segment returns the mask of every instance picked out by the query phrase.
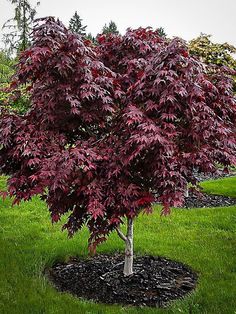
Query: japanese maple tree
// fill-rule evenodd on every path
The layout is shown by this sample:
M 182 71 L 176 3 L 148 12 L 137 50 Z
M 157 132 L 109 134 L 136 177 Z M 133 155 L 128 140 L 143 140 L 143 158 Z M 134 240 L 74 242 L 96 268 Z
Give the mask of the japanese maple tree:
M 16 74 L 12 86 L 12 90 L 22 84 L 28 84 L 32 104 L 30 110 L 24 115 L 17 114 L 6 108 L 1 108 L 0 127 L 0 165 L 2 173 L 9 175 L 8 184 L 8 192 L 14 199 L 14 203 L 18 203 L 22 200 L 30 200 L 33 195 L 39 195 L 47 202 L 53 222 L 57 222 L 63 214 L 68 214 L 68 219 L 63 228 L 67 229 L 70 237 L 85 225 L 90 230 L 89 247 L 93 252 L 97 245 L 105 240 L 112 231 L 116 230 L 118 234 L 126 243 L 124 271 L 125 276 L 133 273 L 133 221 L 140 212 L 150 213 L 152 203 L 157 201 L 163 204 L 162 214 L 168 214 L 170 206 L 178 206 L 182 204 L 188 183 L 197 184 L 192 170 L 197 169 L 205 173 L 217 171 L 216 161 L 227 167 L 235 163 L 236 143 L 235 133 L 236 111 L 236 102 L 232 89 L 231 69 L 214 66 L 207 67 L 198 59 L 189 55 L 185 42 L 180 39 L 167 40 L 151 29 L 128 30 L 124 36 L 111 34 L 99 36 L 97 46 L 66 29 L 62 24 L 50 17 L 38 23 L 34 30 L 32 46 L 21 55 Z M 120 227 L 127 220 L 127 235 L 123 234 Z

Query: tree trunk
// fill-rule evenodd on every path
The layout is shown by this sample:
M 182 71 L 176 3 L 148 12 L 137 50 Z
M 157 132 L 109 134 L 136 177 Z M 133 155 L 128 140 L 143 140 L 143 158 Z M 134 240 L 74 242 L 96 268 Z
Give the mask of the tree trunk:
M 123 272 L 124 276 L 128 276 L 133 274 L 133 218 L 127 218 L 127 233 L 125 236 L 119 227 L 116 227 L 117 234 L 118 234 L 121 239 L 125 242 L 125 259 Z
M 26 29 L 27 25 L 26 18 L 26 4 L 24 0 L 23 5 L 23 33 L 22 37 L 23 35 L 22 42 L 22 51 L 26 50 Z
M 126 244 L 125 251 L 125 256 L 124 271 L 123 269 L 124 276 L 128 276 L 133 274 L 133 218 L 128 218 L 127 221 L 127 233 L 125 243 Z

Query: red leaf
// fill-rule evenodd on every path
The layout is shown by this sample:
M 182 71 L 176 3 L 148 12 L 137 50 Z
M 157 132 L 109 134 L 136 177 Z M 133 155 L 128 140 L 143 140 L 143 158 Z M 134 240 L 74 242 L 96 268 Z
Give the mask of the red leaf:
M 58 222 L 60 220 L 60 216 L 57 214 L 55 213 L 51 215 L 52 222 L 55 223 L 53 222 Z
M 6 191 L 0 191 L 0 197 L 2 197 L 3 201 L 5 200 L 7 196 L 9 196 L 8 192 Z
M 166 216 L 170 214 L 171 213 L 171 209 L 170 209 L 169 205 L 164 205 L 161 211 L 161 216 Z

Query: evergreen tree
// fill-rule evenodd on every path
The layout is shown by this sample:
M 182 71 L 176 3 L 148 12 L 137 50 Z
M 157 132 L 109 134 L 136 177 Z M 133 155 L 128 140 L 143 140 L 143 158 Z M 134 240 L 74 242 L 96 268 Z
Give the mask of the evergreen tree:
M 110 21 L 109 25 L 108 26 L 105 24 L 102 30 L 102 34 L 119 34 L 119 32 L 116 24 L 114 23 L 116 22 Z
M 162 37 L 166 38 L 167 36 L 167 35 L 163 27 L 159 27 L 161 28 L 158 28 L 158 32 L 160 37 Z
M 73 32 L 77 34 L 79 34 L 83 36 L 87 35 L 86 34 L 86 30 L 87 26 L 83 26 L 82 24 L 82 20 L 78 14 L 77 11 L 76 11 L 71 19 L 70 18 L 69 25 L 69 29 Z
M 14 17 L 6 21 L 3 26 L 3 29 L 9 29 L 4 35 L 4 40 L 6 48 L 10 54 L 13 52 L 18 52 L 23 51 L 30 46 L 30 34 L 32 30 L 33 23 L 36 13 L 36 8 L 41 2 L 37 2 L 36 7 L 31 6 L 28 0 L 9 0 L 14 7 L 14 13 L 15 11 Z

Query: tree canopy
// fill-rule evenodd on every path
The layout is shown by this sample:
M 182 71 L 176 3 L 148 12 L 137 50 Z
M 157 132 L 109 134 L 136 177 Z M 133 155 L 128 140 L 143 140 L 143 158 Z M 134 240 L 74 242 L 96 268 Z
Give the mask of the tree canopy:
M 236 53 L 236 49 L 234 46 L 227 43 L 220 44 L 218 43 L 213 43 L 211 40 L 211 35 L 202 34 L 195 39 L 194 39 L 189 42 L 189 50 L 190 54 L 197 56 L 203 62 L 207 64 L 213 64 L 222 67 L 226 66 L 233 70 L 232 75 L 234 82 L 234 91 L 236 91 L 236 77 L 234 71 L 236 71 L 236 61 L 235 57 Z
M 236 60 L 234 56 L 236 52 L 236 48 L 234 46 L 227 43 L 220 44 L 218 43 L 213 43 L 211 40 L 211 35 L 201 34 L 200 36 L 195 39 L 191 40 L 189 43 L 189 49 L 191 54 L 195 55 L 201 59 L 204 62 L 208 64 L 215 64 L 221 66 L 227 66 L 232 69 L 236 70 Z
M 8 180 L 8 192 L 15 198 L 14 203 L 29 199 L 38 193 L 47 203 L 54 223 L 67 213 L 68 219 L 64 226 L 71 236 L 86 224 L 90 233 L 89 244 L 91 251 L 128 218 L 129 222 L 141 212 L 150 213 L 152 202 L 161 202 L 163 206 L 162 214 L 168 214 L 171 206 L 178 206 L 182 204 L 188 183 L 196 184 L 195 169 L 205 173 L 217 171 L 216 161 L 227 167 L 236 163 L 236 140 L 235 136 L 236 102 L 232 87 L 232 70 L 219 68 L 211 65 L 207 66 L 199 60 L 189 55 L 186 43 L 180 39 L 167 40 L 151 29 L 128 30 L 124 36 L 112 34 L 98 36 L 98 45 L 93 47 L 85 40 L 65 28 L 63 24 L 51 18 L 47 18 L 35 28 L 32 46 L 21 54 L 16 75 L 11 87 L 16 88 L 22 84 L 28 84 L 32 102 L 30 110 L 23 116 L 10 112 L 2 108 L 0 119 L 0 170 L 10 176 Z

